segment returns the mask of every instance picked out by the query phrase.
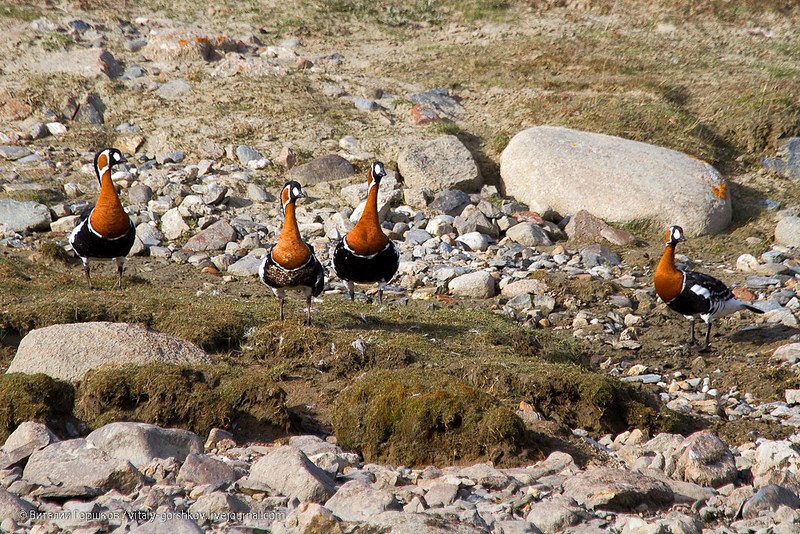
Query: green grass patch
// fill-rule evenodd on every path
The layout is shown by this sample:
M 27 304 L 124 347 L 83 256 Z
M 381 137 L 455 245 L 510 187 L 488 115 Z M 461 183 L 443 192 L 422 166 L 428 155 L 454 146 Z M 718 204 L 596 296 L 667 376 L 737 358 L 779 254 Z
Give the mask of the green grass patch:
M 27 2 L 3 1 L 0 4 L 0 18 L 16 19 L 20 21 L 29 22 L 34 20 L 42 16 L 42 10 L 38 7 Z
M 20 373 L 0 374 L 0 441 L 4 442 L 13 430 L 20 424 L 27 421 L 35 421 L 46 424 L 58 432 L 64 433 L 65 424 L 70 420 L 74 403 L 74 390 L 71 384 L 55 379 L 43 374 L 30 375 Z
M 487 458 L 502 465 L 521 453 L 524 441 L 524 429 L 520 419 L 510 410 L 501 406 L 491 395 L 445 375 L 433 372 L 418 370 L 412 372 L 401 370 L 379 372 L 356 381 L 338 397 L 334 407 L 332 421 L 339 444 L 345 448 L 359 451 L 366 461 L 373 462 L 413 465 L 467 463 Z
M 289 431 L 289 417 L 285 405 L 285 392 L 276 384 L 270 380 L 266 369 L 250 368 L 246 372 L 227 366 L 183 366 L 160 363 L 153 363 L 145 365 L 104 368 L 90 371 L 81 383 L 77 393 L 76 414 L 93 429 L 115 421 L 141 421 L 167 427 L 179 427 L 191 430 L 204 437 L 213 427 L 235 430 L 239 435 L 254 436 L 265 441 L 284 434 Z

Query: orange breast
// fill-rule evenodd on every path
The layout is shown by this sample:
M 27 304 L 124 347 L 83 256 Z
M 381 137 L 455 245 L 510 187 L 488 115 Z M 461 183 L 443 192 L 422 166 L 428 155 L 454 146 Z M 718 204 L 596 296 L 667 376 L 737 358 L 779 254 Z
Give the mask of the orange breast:
M 93 229 L 105 238 L 118 238 L 130 231 L 130 219 L 128 215 L 124 210 L 112 183 L 110 177 L 106 175 L 102 179 L 101 191 L 97 203 L 90 216 L 90 222 Z
M 278 242 L 272 251 L 272 256 L 273 260 L 286 269 L 294 269 L 299 267 L 306 263 L 311 255 L 311 251 L 309 247 L 303 240 L 299 232 L 295 215 L 295 207 L 293 203 L 289 203 L 286 207 L 284 218 L 284 224 Z
M 664 301 L 668 303 L 675 299 L 681 292 L 683 284 L 683 273 L 676 269 L 674 263 L 674 247 L 667 246 L 660 260 L 654 275 L 654 283 L 657 295 Z
M 380 226 L 376 225 L 357 225 L 345 237 L 348 247 L 357 254 L 366 256 L 374 254 L 381 251 L 385 247 L 389 240 Z
M 389 240 L 380 225 L 377 203 L 378 191 L 378 187 L 372 186 L 369 190 L 365 208 L 359 220 L 351 231 L 346 235 L 345 239 L 347 244 L 351 250 L 360 255 L 370 255 L 379 252 L 385 247 Z M 370 174 L 370 183 L 372 182 L 372 178 Z

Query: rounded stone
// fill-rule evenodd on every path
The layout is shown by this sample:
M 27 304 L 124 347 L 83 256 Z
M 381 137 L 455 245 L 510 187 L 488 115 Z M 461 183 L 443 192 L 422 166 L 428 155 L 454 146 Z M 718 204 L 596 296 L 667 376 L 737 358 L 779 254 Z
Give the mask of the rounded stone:
M 557 127 L 541 126 L 524 130 L 513 137 L 501 155 L 501 181 L 506 193 L 529 205 L 532 210 L 544 213 L 553 210 L 563 214 L 573 214 L 584 208 L 603 220 L 621 223 L 648 220 L 664 226 L 681 225 L 689 236 L 721 232 L 731 222 L 732 210 L 727 181 L 710 165 L 688 155 L 665 148 L 612 136 Z

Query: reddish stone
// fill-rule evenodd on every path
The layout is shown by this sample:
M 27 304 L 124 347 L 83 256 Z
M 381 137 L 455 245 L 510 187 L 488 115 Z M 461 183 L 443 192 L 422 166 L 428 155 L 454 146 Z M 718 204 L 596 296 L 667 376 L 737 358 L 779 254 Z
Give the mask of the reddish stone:
M 531 222 L 540 225 L 544 225 L 544 220 L 538 212 L 528 211 L 515 212 L 514 215 L 518 222 Z
M 310 60 L 305 58 L 298 58 L 295 62 L 295 67 L 299 68 L 300 69 L 308 69 L 312 67 L 314 63 Z
M 571 219 L 565 228 L 565 230 L 570 239 L 581 242 L 599 242 L 604 239 L 616 245 L 629 245 L 635 243 L 635 238 L 628 232 L 624 230 L 613 228 L 604 221 L 585 210 L 580 210 Z
M 757 298 L 755 294 L 751 291 L 743 287 L 736 287 L 732 288 L 732 292 L 735 297 L 740 300 L 747 301 L 753 301 Z
M 441 121 L 441 117 L 431 108 L 416 103 L 411 109 L 411 115 L 415 125 L 424 125 Z

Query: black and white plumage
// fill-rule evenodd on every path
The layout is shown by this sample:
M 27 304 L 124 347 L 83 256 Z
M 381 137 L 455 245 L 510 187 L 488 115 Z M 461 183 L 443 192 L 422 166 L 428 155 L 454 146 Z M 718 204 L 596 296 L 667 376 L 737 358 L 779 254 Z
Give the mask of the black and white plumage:
M 359 255 L 348 246 L 345 239 L 341 239 L 334 250 L 333 261 L 334 269 L 338 277 L 344 280 L 351 294 L 354 292 L 353 283 L 379 283 L 379 292 L 382 292 L 385 286 L 392 278 L 398 270 L 400 254 L 394 242 L 389 240 L 383 249 L 372 255 Z
M 386 236 L 380 224 L 378 208 L 378 191 L 381 179 L 386 175 L 384 164 L 376 160 L 370 167 L 368 179 L 368 193 L 364 210 L 359 220 L 350 232 L 341 238 L 334 250 L 332 261 L 334 270 L 339 278 L 343 280 L 347 286 L 350 298 L 354 299 L 356 283 L 378 283 L 378 302 L 382 304 L 382 295 L 387 284 L 395 275 L 399 267 L 399 252 L 393 241 Z
M 114 148 L 107 148 L 97 153 L 94 160 L 94 169 L 100 185 L 100 194 L 97 202 L 93 208 L 84 211 L 79 218 L 79 222 L 70 235 L 69 241 L 76 255 L 80 257 L 83 263 L 84 274 L 88 282 L 89 288 L 93 288 L 90 276 L 90 258 L 103 259 L 113 259 L 117 267 L 118 281 L 118 288 L 122 289 L 122 275 L 125 258 L 130 251 L 135 241 L 135 226 L 124 210 L 111 180 L 111 171 L 112 167 L 125 161 L 121 153 Z
M 306 324 L 311 326 L 311 303 L 312 297 L 320 295 L 324 287 L 324 270 L 314 253 L 312 247 L 305 242 L 300 235 L 295 213 L 295 201 L 306 196 L 298 182 L 290 181 L 284 187 L 281 193 L 281 205 L 284 221 L 278 243 L 270 247 L 259 269 L 259 276 L 262 282 L 269 287 L 279 300 L 279 319 L 284 320 L 284 303 L 286 290 L 297 290 L 302 292 L 306 298 L 307 308 Z
M 710 275 L 698 272 L 680 270 L 675 267 L 675 246 L 686 239 L 680 226 L 672 226 L 668 231 L 665 249 L 655 273 L 654 282 L 657 293 L 669 308 L 685 316 L 690 322 L 690 345 L 695 345 L 695 321 L 698 316 L 706 323 L 706 332 L 704 341 L 699 350 L 708 348 L 712 321 L 716 318 L 723 317 L 742 309 L 746 309 L 760 314 L 765 312 L 736 298 L 731 291 L 724 283 Z
M 283 321 L 283 304 L 286 290 L 297 290 L 302 292 L 308 301 L 309 310 L 306 324 L 311 325 L 310 304 L 311 298 L 321 294 L 324 287 L 324 269 L 312 251 L 306 263 L 294 269 L 286 269 L 276 262 L 272 255 L 275 245 L 268 250 L 259 269 L 259 276 L 263 283 L 267 285 L 279 299 L 280 303 L 279 319 Z

